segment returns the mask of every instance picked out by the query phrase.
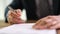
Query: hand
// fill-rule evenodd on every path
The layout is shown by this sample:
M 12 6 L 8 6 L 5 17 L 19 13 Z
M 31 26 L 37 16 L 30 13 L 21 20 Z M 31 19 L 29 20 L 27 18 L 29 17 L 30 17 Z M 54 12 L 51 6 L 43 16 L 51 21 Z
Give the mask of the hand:
M 40 29 L 56 29 L 60 28 L 60 16 L 49 16 L 45 17 L 37 21 L 35 25 L 34 24 L 33 28 Z
M 20 18 L 21 14 L 21 10 L 19 9 L 16 10 L 12 11 L 14 10 L 9 10 L 7 15 L 8 19 L 8 22 L 15 23 L 22 23 L 24 21 Z

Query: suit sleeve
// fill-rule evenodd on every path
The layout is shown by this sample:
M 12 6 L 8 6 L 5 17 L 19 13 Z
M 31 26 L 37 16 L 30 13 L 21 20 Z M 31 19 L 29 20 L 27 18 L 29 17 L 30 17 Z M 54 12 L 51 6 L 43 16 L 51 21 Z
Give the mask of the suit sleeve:
M 59 9 L 60 11 L 59 7 L 59 3 L 60 5 L 59 0 L 53 0 L 53 10 L 55 15 L 59 15 L 60 13 L 60 12 Z
M 14 9 L 21 9 L 22 11 L 23 7 L 21 0 L 14 0 L 11 4 L 6 7 L 4 17 L 5 15 L 5 22 L 9 22 L 7 20 L 7 14 L 9 10 L 8 6 L 10 6 Z

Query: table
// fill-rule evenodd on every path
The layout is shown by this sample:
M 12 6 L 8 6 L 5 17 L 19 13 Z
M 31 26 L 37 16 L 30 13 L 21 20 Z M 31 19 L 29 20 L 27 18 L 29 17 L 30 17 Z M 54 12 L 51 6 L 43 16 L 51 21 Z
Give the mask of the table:
M 0 21 L 0 28 L 3 28 L 8 26 L 11 25 L 2 21 Z M 37 21 L 35 20 L 30 20 L 26 21 L 26 23 L 35 23 Z M 60 34 L 60 29 L 57 29 L 57 34 Z

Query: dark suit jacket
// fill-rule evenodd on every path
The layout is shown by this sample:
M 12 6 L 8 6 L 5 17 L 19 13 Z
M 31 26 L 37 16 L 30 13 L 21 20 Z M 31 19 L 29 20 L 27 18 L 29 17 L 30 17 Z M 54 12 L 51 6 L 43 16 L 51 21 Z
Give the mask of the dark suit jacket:
M 22 9 L 26 9 L 27 16 L 28 20 L 37 20 L 39 19 L 38 16 L 36 15 L 36 3 L 35 3 L 35 0 L 14 0 L 9 6 L 11 6 L 13 9 L 21 9 L 22 10 Z M 56 1 L 55 0 L 53 0 L 54 1 L 54 6 L 53 6 L 53 9 L 50 9 L 50 7 L 49 6 L 48 3 L 46 2 L 47 0 L 41 0 L 41 6 L 40 7 L 41 7 L 41 9 L 40 8 L 41 11 L 40 14 L 41 14 L 41 17 L 40 18 L 47 16 L 47 15 L 52 15 L 52 14 L 54 15 L 54 14 L 58 14 L 59 12 L 57 13 L 57 9 L 55 13 L 55 9 L 56 7 L 55 6 L 56 4 L 55 3 Z M 7 17 L 6 16 L 8 12 L 9 9 L 7 7 L 5 13 L 6 22 L 7 22 Z M 57 1 L 58 2 L 58 1 Z M 58 4 L 57 4 L 58 5 Z M 57 7 L 58 8 L 58 7 Z M 43 9 L 42 8 L 43 8 Z M 54 9 L 54 10 L 53 10 Z

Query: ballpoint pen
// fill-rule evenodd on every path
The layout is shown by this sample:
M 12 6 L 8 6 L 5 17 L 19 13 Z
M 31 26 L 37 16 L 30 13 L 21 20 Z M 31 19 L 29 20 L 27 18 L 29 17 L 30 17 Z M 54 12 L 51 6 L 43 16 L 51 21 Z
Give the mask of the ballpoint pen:
M 17 11 L 14 11 L 14 9 L 12 7 L 8 6 L 9 9 L 17 13 Z

